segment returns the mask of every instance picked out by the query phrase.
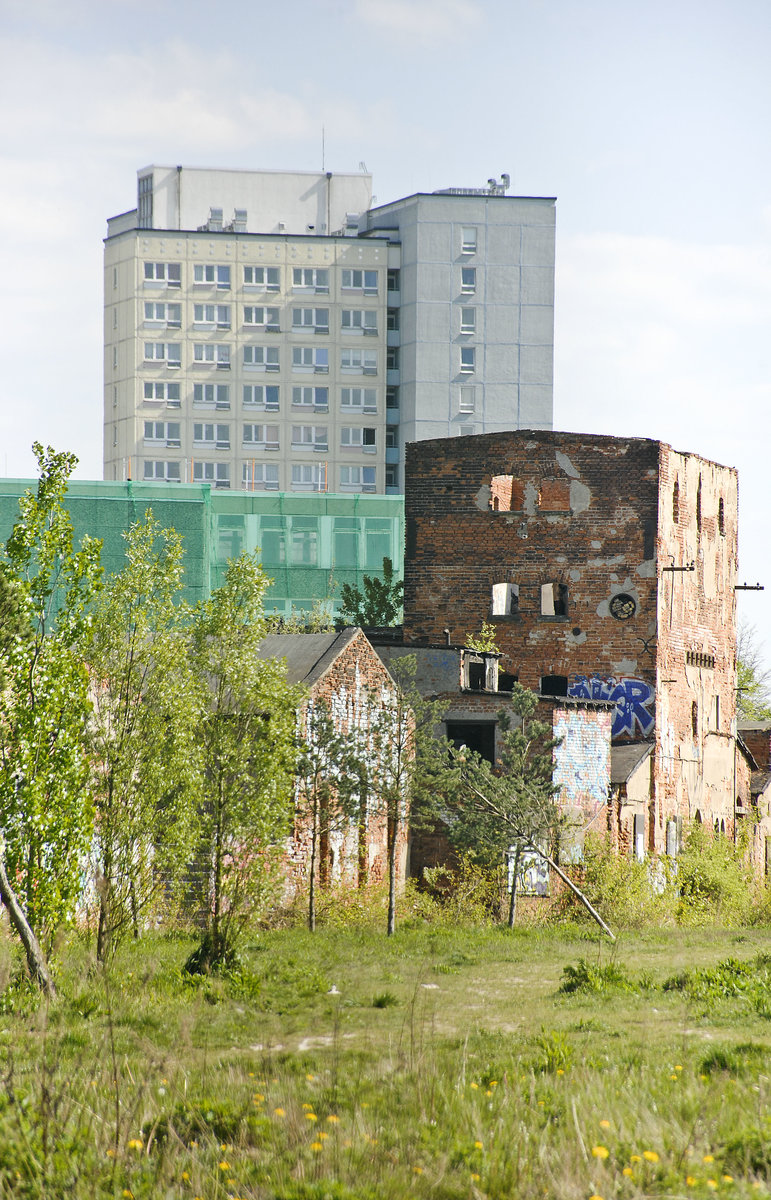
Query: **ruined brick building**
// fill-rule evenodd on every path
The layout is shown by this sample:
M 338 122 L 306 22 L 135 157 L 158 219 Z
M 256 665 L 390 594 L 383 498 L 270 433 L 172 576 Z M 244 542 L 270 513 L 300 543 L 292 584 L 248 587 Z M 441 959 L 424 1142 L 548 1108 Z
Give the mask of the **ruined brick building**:
M 735 590 L 737 563 L 737 472 L 654 440 L 540 431 L 520 431 L 465 438 L 424 441 L 407 447 L 404 645 L 464 644 L 486 618 L 494 623 L 504 671 L 544 694 L 614 701 L 613 744 L 649 743 L 651 753 L 637 760 L 636 802 L 619 803 L 613 816 L 618 840 L 649 852 L 676 852 L 683 823 L 703 821 L 732 837 L 741 800 L 737 799 Z

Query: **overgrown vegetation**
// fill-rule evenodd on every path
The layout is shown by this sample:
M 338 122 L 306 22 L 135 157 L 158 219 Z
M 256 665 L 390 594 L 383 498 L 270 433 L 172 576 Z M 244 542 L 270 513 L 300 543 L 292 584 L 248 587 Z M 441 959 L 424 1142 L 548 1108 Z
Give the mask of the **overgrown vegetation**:
M 768 1019 L 725 984 L 768 969 L 770 933 L 691 930 L 630 935 L 614 956 L 579 927 L 525 930 L 447 920 L 440 904 L 417 911 L 407 896 L 394 938 L 381 938 L 381 910 L 333 921 L 312 935 L 302 927 L 265 932 L 243 944 L 240 968 L 207 977 L 188 977 L 180 969 L 193 944 L 190 938 L 156 936 L 119 945 L 110 964 L 94 972 L 87 942 L 74 938 L 59 956 L 59 1000 L 47 1003 L 15 981 L 5 987 L 0 1005 L 0 1195 L 42 1200 L 153 1200 L 157 1197 L 258 1200 L 382 1200 L 489 1197 L 493 1200 L 596 1197 L 766 1196 L 771 1189 L 768 1057 L 771 1047 Z M 0 933 L 0 968 L 14 970 L 7 936 Z M 665 986 L 674 969 L 698 988 Z M 721 997 L 716 1009 L 709 998 L 718 978 Z

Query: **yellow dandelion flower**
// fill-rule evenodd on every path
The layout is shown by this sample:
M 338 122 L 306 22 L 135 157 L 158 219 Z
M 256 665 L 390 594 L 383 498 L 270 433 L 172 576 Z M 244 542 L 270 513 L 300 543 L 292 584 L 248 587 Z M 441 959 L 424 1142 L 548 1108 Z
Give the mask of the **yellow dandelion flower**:
M 416 1175 L 420 1175 L 424 1172 L 422 1166 L 414 1166 L 413 1171 Z
M 702 1161 L 706 1164 L 714 1163 L 714 1155 L 708 1154 L 704 1156 Z
M 471 1180 L 476 1183 L 480 1181 L 480 1175 L 477 1173 L 472 1173 L 471 1176 Z
M 659 1162 L 659 1156 L 657 1152 L 652 1150 L 647 1150 L 643 1152 L 643 1158 L 649 1162 L 655 1163 Z
M 594 1145 L 591 1151 L 593 1157 L 602 1160 L 606 1160 L 609 1156 L 609 1151 L 604 1145 Z
M 717 1190 L 718 1186 L 717 1181 L 711 1178 L 706 1179 L 706 1186 L 712 1190 Z
M 600 1128 L 608 1129 L 611 1127 L 611 1123 L 608 1119 L 603 1119 L 599 1121 Z
M 685 1181 L 687 1186 L 690 1187 L 696 1186 L 697 1180 L 695 1176 L 687 1175 Z
M 326 1121 L 329 1123 L 339 1123 L 339 1118 L 336 1114 L 331 1114 L 326 1117 Z
M 641 1156 L 634 1154 L 630 1155 L 630 1161 L 633 1165 L 641 1162 Z
M 124 1189 L 122 1192 L 122 1196 L 128 1200 L 134 1200 L 133 1193 L 128 1189 Z
M 313 1107 L 313 1105 L 309 1103 L 306 1102 L 302 1104 L 302 1106 L 303 1110 L 308 1111 L 312 1111 Z
M 187 1171 L 183 1171 L 181 1175 L 181 1179 L 185 1182 L 189 1181 L 190 1176 L 188 1172 Z
M 474 1144 L 474 1148 L 479 1150 L 483 1149 L 483 1144 L 481 1141 L 477 1140 Z
M 312 1112 L 305 1112 L 305 1119 L 310 1120 L 308 1121 L 314 1122 L 318 1119 L 316 1114 Z
M 683 1068 L 681 1064 L 676 1064 L 674 1068 L 675 1072 L 682 1072 Z
M 326 1131 L 321 1131 L 318 1135 L 319 1140 L 323 1140 L 328 1139 L 329 1135 Z
M 563 1076 L 565 1073 L 563 1069 L 559 1067 L 556 1071 L 557 1076 Z
M 230 1171 L 230 1164 L 225 1160 L 221 1160 L 218 1165 L 221 1171 Z
M 538 1106 L 542 1107 L 546 1105 L 544 1100 L 539 1100 L 538 1102 Z M 486 1094 L 491 1095 L 489 1092 Z
M 597 1194 L 593 1194 L 589 1199 L 590 1200 L 603 1200 L 603 1198 Z
M 492 1090 L 487 1089 L 485 1093 L 486 1097 L 491 1097 L 493 1094 Z
M 677 1081 L 679 1077 L 678 1076 L 678 1075 L 674 1073 L 670 1075 L 670 1079 L 673 1081 Z
M 478 1090 L 479 1085 L 475 1082 L 471 1082 L 470 1086 L 472 1090 Z
M 285 1115 L 285 1110 L 279 1107 L 274 1109 L 274 1115 L 279 1118 L 283 1118 Z
M 133 1138 L 128 1141 L 128 1148 L 132 1150 L 143 1150 L 143 1142 L 139 1139 Z
M 314 1081 L 316 1077 L 312 1074 L 306 1074 L 306 1080 L 310 1082 Z
M 633 1170 L 631 1166 L 627 1166 L 623 1168 L 622 1173 L 625 1177 L 633 1177 Z
M 323 1150 L 323 1142 L 315 1141 L 311 1144 L 310 1149 L 314 1152 L 319 1152 Z
M 708 1076 L 705 1074 L 700 1074 L 699 1078 L 700 1078 L 701 1081 L 705 1082 L 708 1080 Z
M 729 1174 L 723 1174 L 721 1177 L 723 1182 L 730 1183 L 734 1182 L 733 1176 Z
M 260 1093 L 255 1093 L 254 1098 L 255 1102 L 264 1102 L 265 1098 L 264 1094 Z
M 115 1157 L 115 1150 L 111 1148 L 106 1151 L 106 1155 L 109 1157 Z
M 494 1088 L 498 1085 L 498 1081 L 494 1080 L 490 1081 L 489 1086 L 490 1088 Z

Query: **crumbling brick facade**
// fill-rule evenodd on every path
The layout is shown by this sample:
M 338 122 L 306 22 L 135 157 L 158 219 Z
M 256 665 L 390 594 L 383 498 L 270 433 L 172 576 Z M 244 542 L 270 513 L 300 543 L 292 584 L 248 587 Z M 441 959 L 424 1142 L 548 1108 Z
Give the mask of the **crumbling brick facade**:
M 646 833 L 647 850 L 663 852 L 682 823 L 700 819 L 732 836 L 735 810 L 735 593 L 737 554 L 737 480 L 735 471 L 651 440 L 540 431 L 516 432 L 429 441 L 408 446 L 406 479 L 405 644 L 437 644 L 449 628 L 452 641 L 461 644 L 487 620 L 494 622 L 503 668 L 532 689 L 614 701 L 613 739 L 653 741 L 652 800 Z

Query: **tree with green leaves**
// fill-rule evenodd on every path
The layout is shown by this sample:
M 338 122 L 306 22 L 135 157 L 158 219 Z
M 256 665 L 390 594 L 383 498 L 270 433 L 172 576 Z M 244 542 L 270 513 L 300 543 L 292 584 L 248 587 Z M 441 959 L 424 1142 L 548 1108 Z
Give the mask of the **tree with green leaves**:
M 553 738 L 551 725 L 535 718 L 538 695 L 515 683 L 511 697 L 511 707 L 500 711 L 498 717 L 501 734 L 501 755 L 495 766 L 462 748 L 454 756 L 461 769 L 461 783 L 450 811 L 449 830 L 455 844 L 473 853 L 479 860 L 498 863 L 511 856 L 513 869 L 507 924 L 513 928 L 516 915 L 517 889 L 523 855 L 527 852 L 535 853 L 564 881 L 613 941 L 614 935 L 581 891 L 559 865 L 550 850 L 562 823 L 553 776 L 554 769 L 553 752 L 561 742 Z
M 441 723 L 446 707 L 444 702 L 423 699 L 416 684 L 417 662 L 414 654 L 391 659 L 390 668 L 395 684 L 389 695 L 384 692 L 373 698 L 371 721 L 357 754 L 361 764 L 361 790 L 366 799 L 367 811 L 383 822 L 386 830 L 389 891 L 387 929 L 389 937 L 395 931 L 399 852 L 405 847 L 409 827 L 416 829 L 434 824 L 439 798 L 453 793 L 457 783 L 458 769 L 451 759 L 449 742 L 441 735 Z
M 737 714 L 740 719 L 759 721 L 771 719 L 771 671 L 766 664 L 763 657 L 763 647 L 759 640 L 756 628 L 745 621 L 741 621 L 738 628 L 737 649 Z
M 316 927 L 316 904 L 317 882 L 323 880 L 324 865 L 320 860 L 320 850 L 332 835 L 345 833 L 352 824 L 358 821 L 360 805 L 359 788 L 361 769 L 356 747 L 356 739 L 337 727 L 327 702 L 323 699 L 308 701 L 301 713 L 296 780 L 295 823 L 299 834 L 310 840 L 310 854 L 308 866 L 308 928 L 313 932 Z
M 347 583 L 342 583 L 340 614 L 342 619 L 353 625 L 372 627 L 385 627 L 399 624 L 402 618 L 403 596 L 404 582 L 396 579 L 392 561 L 387 557 L 383 557 L 382 580 L 376 576 L 363 575 L 363 590 Z
M 40 473 L 37 491 L 28 490 L 20 500 L 20 515 L 6 544 L 2 572 L 6 580 L 5 599 L 12 604 L 17 632 L 9 639 L 4 635 L 4 679 L 0 696 L 0 826 L 4 848 L 3 875 L 13 883 L 19 910 L 9 909 L 14 928 L 24 942 L 31 973 L 47 987 L 18 917 L 22 917 L 47 953 L 59 926 L 73 917 L 81 889 L 83 867 L 91 844 L 93 818 L 85 735 L 90 714 L 88 678 L 79 650 L 90 620 L 89 608 L 100 586 L 100 541 L 84 537 L 79 549 L 74 548 L 72 524 L 64 502 L 69 477 L 78 460 L 72 454 L 55 452 L 36 442 L 33 446 Z
M 526 851 L 551 842 L 559 826 L 560 816 L 555 797 L 556 787 L 553 781 L 553 750 L 558 744 L 553 738 L 550 724 L 534 719 L 538 701 L 536 694 L 515 683 L 511 698 L 511 708 L 499 711 L 500 758 L 494 767 L 485 760 L 462 749 L 457 756 L 463 767 L 464 787 L 449 826 L 452 842 L 486 865 L 498 865 L 509 855 L 513 861 L 513 878 L 507 923 L 513 927 L 516 910 L 517 887 L 522 859 Z
M 296 714 L 303 692 L 287 683 L 286 662 L 261 658 L 259 645 L 265 633 L 263 605 L 268 579 L 255 556 L 246 554 L 228 563 L 224 583 L 194 609 L 190 634 L 190 660 L 199 695 L 199 717 L 196 738 L 201 758 L 202 780 L 197 859 L 203 876 L 204 936 L 186 965 L 190 972 L 217 970 L 234 961 L 241 934 L 262 913 L 281 888 L 281 868 L 290 821 L 296 753 Z
M 127 561 L 124 569 L 108 578 L 96 604 L 84 648 L 91 684 L 93 711 L 88 727 L 96 821 L 93 855 L 98 899 L 97 959 L 104 962 L 129 928 L 138 937 L 142 920 L 161 892 L 168 903 L 189 857 L 192 821 L 200 776 L 194 734 L 197 721 L 197 697 L 186 652 L 185 607 L 180 604 L 183 553 L 180 535 L 174 529 L 163 529 L 149 511 L 124 534 Z

